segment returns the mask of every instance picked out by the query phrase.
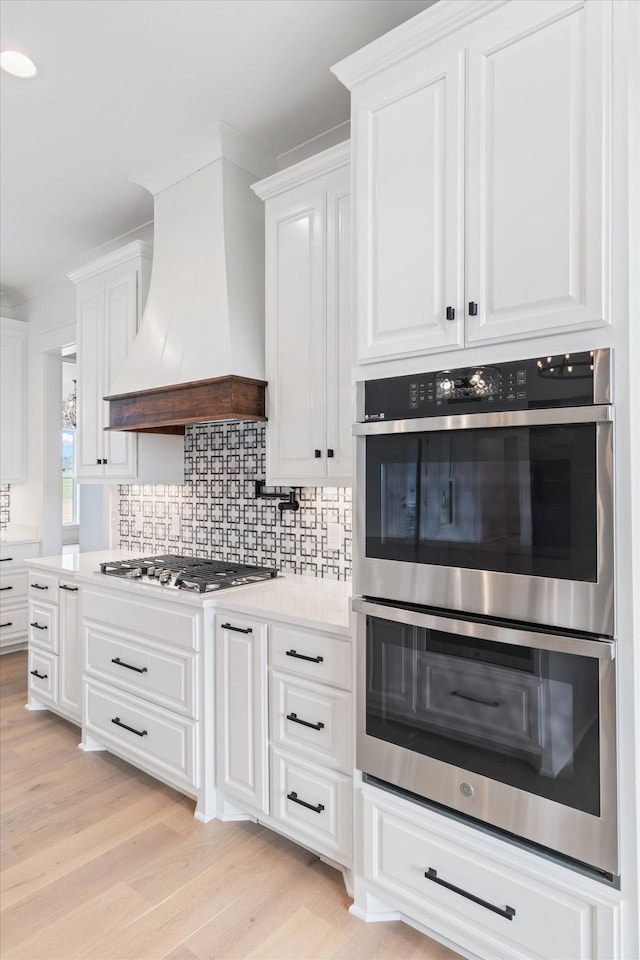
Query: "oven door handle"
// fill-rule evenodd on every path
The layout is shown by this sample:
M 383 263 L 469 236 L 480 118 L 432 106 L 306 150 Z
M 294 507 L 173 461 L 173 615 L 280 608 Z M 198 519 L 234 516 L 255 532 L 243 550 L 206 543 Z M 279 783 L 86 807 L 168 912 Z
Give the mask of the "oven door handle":
M 540 633 L 527 628 L 514 628 L 491 623 L 485 623 L 463 619 L 457 619 L 454 612 L 450 617 L 432 613 L 406 609 L 398 606 L 384 604 L 362 598 L 353 598 L 352 605 L 354 612 L 393 622 L 451 633 L 472 638 L 562 653 L 586 656 L 605 661 L 615 660 L 615 642 L 602 638 L 590 639 L 553 633 Z
M 608 405 L 598 405 L 567 408 L 555 408 L 456 415 L 452 414 L 433 417 L 362 423 L 353 424 L 352 432 L 355 437 L 450 430 L 462 430 L 488 428 L 544 426 L 591 423 L 605 423 L 613 421 L 613 408 Z

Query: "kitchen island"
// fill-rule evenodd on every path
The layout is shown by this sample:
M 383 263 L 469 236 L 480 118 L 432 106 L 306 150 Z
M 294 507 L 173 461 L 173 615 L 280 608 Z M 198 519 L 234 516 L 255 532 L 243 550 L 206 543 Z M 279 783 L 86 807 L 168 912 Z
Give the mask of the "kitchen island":
M 39 558 L 29 562 L 29 710 L 50 710 L 82 726 L 81 750 L 108 750 L 196 800 L 196 819 L 257 819 L 302 844 L 349 874 L 352 867 L 352 830 L 353 718 L 352 699 L 353 651 L 351 639 L 350 584 L 290 574 L 227 589 L 201 593 L 143 577 L 132 579 L 100 573 L 101 564 L 140 556 L 123 550 Z

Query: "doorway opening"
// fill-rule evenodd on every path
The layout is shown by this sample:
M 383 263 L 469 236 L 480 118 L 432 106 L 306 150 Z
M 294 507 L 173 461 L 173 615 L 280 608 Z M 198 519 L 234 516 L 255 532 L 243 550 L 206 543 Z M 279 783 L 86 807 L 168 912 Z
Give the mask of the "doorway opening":
M 76 358 L 76 345 L 62 347 L 62 378 L 61 472 L 62 520 L 62 552 L 76 552 L 79 548 L 80 513 L 80 501 L 76 470 L 77 391 Z

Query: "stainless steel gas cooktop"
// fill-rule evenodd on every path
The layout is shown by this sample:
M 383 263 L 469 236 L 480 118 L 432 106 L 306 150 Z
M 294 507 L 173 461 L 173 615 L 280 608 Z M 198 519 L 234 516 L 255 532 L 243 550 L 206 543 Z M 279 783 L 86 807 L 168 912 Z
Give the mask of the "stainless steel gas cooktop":
M 100 563 L 100 572 L 105 575 L 123 578 L 134 581 L 159 584 L 166 587 L 203 593 L 249 584 L 277 577 L 278 573 L 275 568 L 246 565 L 232 562 L 170 554 L 159 556 L 104 562 Z

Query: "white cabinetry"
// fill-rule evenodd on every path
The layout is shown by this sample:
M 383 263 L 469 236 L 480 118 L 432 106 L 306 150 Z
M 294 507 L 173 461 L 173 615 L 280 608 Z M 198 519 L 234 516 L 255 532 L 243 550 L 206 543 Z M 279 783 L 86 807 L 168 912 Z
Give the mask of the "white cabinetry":
M 267 481 L 274 484 L 295 485 L 343 485 L 351 482 L 351 401 L 352 319 L 351 290 L 350 153 L 348 144 L 341 144 L 252 186 L 266 204 L 266 374 L 268 382 Z
M 183 440 L 178 436 L 136 434 L 125 431 L 105 431 L 109 424 L 108 404 L 104 399 L 121 369 L 137 331 L 148 289 L 151 264 L 151 250 L 147 244 L 137 241 L 67 275 L 77 284 L 78 392 L 78 434 L 77 475 L 80 480 L 159 482 L 183 482 Z
M 218 611 L 216 622 L 216 664 L 217 788 L 238 808 L 328 859 L 350 869 L 352 862 L 352 645 L 348 636 L 334 636 L 277 622 L 266 623 L 248 616 Z
M 236 803 L 249 806 L 264 813 L 269 813 L 268 783 L 267 648 L 267 624 L 235 614 L 216 617 L 216 700 L 217 724 L 216 785 Z
M 600 884 L 527 853 L 424 808 L 372 787 L 362 788 L 362 831 L 361 852 L 363 881 L 356 880 L 355 912 L 374 920 L 369 904 L 381 912 L 383 905 L 423 925 L 427 932 L 478 956 L 514 960 L 526 957 L 571 960 L 604 960 L 618 955 L 620 908 L 615 895 Z
M 11 544 L 0 544 L 0 654 L 25 647 L 28 634 L 27 571 L 25 567 L 25 561 L 39 554 L 39 541 L 30 541 Z
M 130 599 L 104 591 L 85 588 L 83 599 L 84 689 L 83 745 L 85 749 L 108 749 L 185 793 L 200 799 L 201 772 L 200 751 L 200 718 L 201 702 L 197 656 L 202 630 L 202 611 L 160 600 Z
M 0 483 L 24 483 L 26 478 L 26 381 L 27 327 L 25 323 L 1 317 L 0 322 Z
M 48 708 L 77 723 L 81 722 L 82 657 L 80 623 L 80 587 L 71 576 L 59 576 L 31 568 L 28 575 L 29 698 L 28 705 L 32 710 Z
M 356 359 L 359 363 L 447 350 L 465 345 L 601 326 L 610 322 L 608 285 L 610 4 L 593 0 L 497 5 L 445 0 L 334 68 L 341 80 L 352 89 L 352 125 L 355 201 Z
M 58 705 L 60 712 L 80 722 L 82 715 L 82 675 L 83 667 L 81 621 L 81 594 L 79 585 L 65 577 L 60 577 L 58 600 L 59 634 L 59 668 Z

